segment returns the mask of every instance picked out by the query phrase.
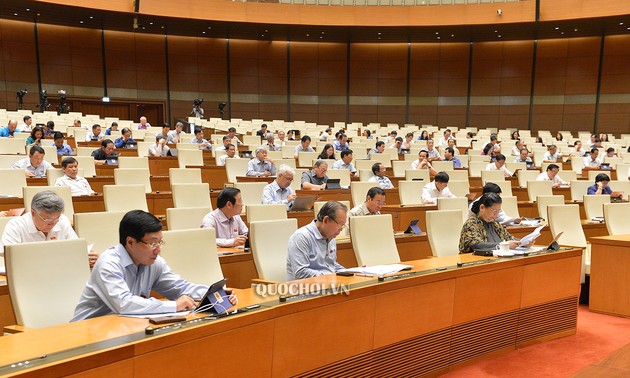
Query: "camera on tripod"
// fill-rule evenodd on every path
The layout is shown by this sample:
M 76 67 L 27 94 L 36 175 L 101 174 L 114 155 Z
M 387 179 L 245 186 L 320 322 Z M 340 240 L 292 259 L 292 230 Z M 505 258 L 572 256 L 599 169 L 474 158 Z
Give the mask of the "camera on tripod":
M 70 109 L 68 104 L 66 103 L 67 95 L 65 90 L 62 89 L 57 92 L 59 96 L 59 102 L 57 106 L 57 115 L 68 113 Z
M 198 118 L 203 118 L 204 116 L 204 110 L 201 106 L 204 100 L 205 99 L 200 99 L 198 98 L 193 100 L 193 108 L 191 112 L 191 115 L 193 115 Z
M 17 110 L 19 110 L 23 109 L 23 101 L 24 97 L 28 92 L 27 88 L 22 90 L 18 90 L 16 93 L 16 98 L 18 99 Z

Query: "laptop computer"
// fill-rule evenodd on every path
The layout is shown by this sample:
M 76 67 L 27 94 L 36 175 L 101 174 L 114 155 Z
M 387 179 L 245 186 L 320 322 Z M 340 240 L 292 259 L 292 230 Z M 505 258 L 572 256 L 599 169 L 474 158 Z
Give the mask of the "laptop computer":
M 300 196 L 295 198 L 294 202 L 290 210 L 289 209 L 290 212 L 307 211 L 311 211 L 317 198 L 317 196 Z
M 178 149 L 176 148 L 170 148 L 167 154 L 167 156 L 177 157 L 178 155 Z
M 125 144 L 124 148 L 131 149 L 137 149 L 137 143 L 134 142 L 130 142 Z
M 230 296 L 223 289 L 227 280 L 225 278 L 209 286 L 198 307 L 201 311 L 198 312 L 219 314 L 227 312 L 232 306 L 232 305 L 228 298 Z
M 333 179 L 329 178 L 326 183 L 326 190 L 330 190 L 341 189 L 340 180 L 341 179 Z
M 240 157 L 243 158 L 252 158 L 252 151 L 248 150 L 245 150 L 240 152 Z

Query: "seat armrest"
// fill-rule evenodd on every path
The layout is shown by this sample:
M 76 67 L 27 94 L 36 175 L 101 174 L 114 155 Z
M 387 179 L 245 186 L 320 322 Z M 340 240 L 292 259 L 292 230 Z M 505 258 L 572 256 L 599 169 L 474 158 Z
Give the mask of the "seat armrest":
M 24 332 L 29 330 L 29 328 L 23 326 L 17 325 L 7 325 L 9 326 L 5 326 L 3 331 L 4 331 L 5 334 L 15 334 Z

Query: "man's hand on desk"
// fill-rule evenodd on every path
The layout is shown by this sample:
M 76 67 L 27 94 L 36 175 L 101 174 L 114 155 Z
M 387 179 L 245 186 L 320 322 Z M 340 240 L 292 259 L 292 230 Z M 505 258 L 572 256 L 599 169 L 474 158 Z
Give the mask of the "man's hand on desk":
M 245 245 L 246 239 L 247 241 L 247 236 L 243 235 L 238 235 L 234 240 L 234 246 L 236 247 Z
M 232 305 L 236 305 L 238 304 L 238 300 L 232 289 L 225 289 L 226 294 L 230 295 L 229 296 L 228 298 L 230 302 Z
M 176 304 L 177 312 L 193 310 L 196 306 L 196 302 L 190 296 L 186 295 L 182 295 L 176 300 Z

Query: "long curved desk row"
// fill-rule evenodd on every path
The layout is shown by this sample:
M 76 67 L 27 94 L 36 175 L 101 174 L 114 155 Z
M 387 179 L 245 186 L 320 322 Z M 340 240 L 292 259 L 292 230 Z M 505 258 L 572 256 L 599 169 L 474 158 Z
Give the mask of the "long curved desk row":
M 109 316 L 27 332 L 0 338 L 0 373 L 18 376 L 93 376 L 142 377 L 192 375 L 277 377 L 296 376 L 416 376 L 440 374 L 465 363 L 532 344 L 574 334 L 576 330 L 581 250 L 566 249 L 562 251 L 507 259 L 486 258 L 469 255 L 411 261 L 414 270 L 381 282 L 373 277 L 341 277 L 330 275 L 301 281 L 313 290 L 334 285 L 344 294 L 290 296 L 282 304 L 276 294 L 262 298 L 253 289 L 239 290 L 239 307 L 260 303 L 261 308 L 217 320 L 199 320 L 156 330 L 153 335 L 146 335 L 147 319 Z

